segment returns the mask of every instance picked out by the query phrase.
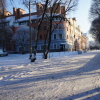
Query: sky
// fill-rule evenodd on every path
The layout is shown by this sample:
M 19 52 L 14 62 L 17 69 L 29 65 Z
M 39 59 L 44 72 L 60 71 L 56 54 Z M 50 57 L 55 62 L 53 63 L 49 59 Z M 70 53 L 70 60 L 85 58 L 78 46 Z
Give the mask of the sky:
M 75 12 L 70 15 L 72 18 L 73 16 L 76 17 L 77 23 L 77 24 L 81 26 L 81 28 L 84 33 L 88 33 L 89 28 L 91 23 L 89 21 L 89 12 L 91 4 L 91 0 L 79 0 L 79 3 L 77 8 Z
M 89 12 L 91 5 L 91 0 L 79 0 L 79 3 L 77 7 L 76 11 L 70 14 L 69 17 L 75 17 L 77 21 L 77 25 L 80 25 L 81 29 L 83 33 L 87 33 L 88 35 L 91 24 L 91 22 L 89 20 Z M 90 41 L 91 39 L 91 37 L 89 36 Z

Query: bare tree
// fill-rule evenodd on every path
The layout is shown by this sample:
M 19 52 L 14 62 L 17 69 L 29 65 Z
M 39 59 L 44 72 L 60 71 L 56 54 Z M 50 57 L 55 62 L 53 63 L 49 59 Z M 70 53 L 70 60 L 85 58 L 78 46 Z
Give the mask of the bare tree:
M 92 21 L 92 22 L 90 30 L 90 33 L 95 40 L 96 42 L 97 40 L 100 44 L 100 17 L 97 18 Z
M 5 1 L 6 2 L 7 1 L 3 0 L 0 0 L 0 8 L 4 8 L 6 5 Z
M 23 26 L 19 28 L 17 29 L 19 30 L 17 30 L 15 35 L 13 36 L 12 40 L 16 42 L 15 43 L 19 45 L 20 47 L 21 45 L 22 53 L 26 52 L 25 51 L 26 46 L 29 41 L 30 36 L 29 31 L 30 33 L 29 28 L 28 26 Z M 36 34 L 36 29 L 32 28 L 32 34 L 33 40 L 35 40 Z
M 47 27 L 47 30 L 44 45 L 44 58 L 47 59 L 48 55 L 47 57 L 49 50 L 50 52 L 50 49 L 51 37 L 54 30 L 56 29 L 60 22 L 64 21 L 64 19 L 65 19 L 67 14 L 76 9 L 74 8 L 77 6 L 78 2 L 78 0 L 43 0 L 42 4 L 44 2 L 43 8 L 42 6 L 41 8 L 41 12 L 44 14 L 41 14 L 42 16 L 39 24 L 37 36 L 38 37 L 40 30 L 39 30 L 41 26 L 43 20 L 46 19 L 49 27 Z M 51 27 L 53 26 L 53 20 L 55 16 L 59 17 L 61 19 L 57 22 L 59 23 L 55 23 L 55 27 Z M 65 6 L 67 8 L 63 9 L 65 11 L 62 11 L 62 12 L 58 14 L 59 10 L 60 5 L 61 6 Z M 36 46 L 37 47 L 38 42 L 38 38 L 37 37 Z M 46 48 L 46 45 L 46 41 L 48 41 L 48 44 Z
M 0 44 L 3 49 L 3 52 L 6 48 L 6 46 L 5 46 L 8 41 L 9 41 L 13 34 L 13 33 L 12 29 L 8 26 L 6 26 L 6 17 L 5 19 L 6 15 L 6 9 L 5 11 L 6 5 L 6 0 L 0 0 Z
M 93 21 L 94 19 L 99 17 L 100 15 L 100 0 L 92 0 L 92 2 L 90 10 L 90 14 L 89 18 L 90 16 L 90 21 Z
M 0 26 L 0 44 L 3 49 L 3 52 L 6 48 L 6 43 L 8 43 L 11 38 L 13 34 L 13 33 L 12 29 L 8 26 L 2 26 L 4 27 Z
M 100 28 L 99 30 L 100 26 L 100 0 L 92 0 L 92 2 L 90 10 L 90 17 L 89 15 L 90 19 L 91 23 L 92 21 L 91 25 L 90 32 L 89 32 L 95 40 L 99 42 L 100 44 Z

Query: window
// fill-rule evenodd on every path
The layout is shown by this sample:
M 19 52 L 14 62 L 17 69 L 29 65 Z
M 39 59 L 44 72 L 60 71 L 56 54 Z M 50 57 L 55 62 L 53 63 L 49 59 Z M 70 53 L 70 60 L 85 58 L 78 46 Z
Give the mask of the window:
M 54 43 L 53 48 L 56 49 L 57 47 L 56 43 L 55 45 Z
M 37 46 L 37 50 L 41 50 L 41 46 L 39 46 L 41 45 Z
M 71 30 L 70 28 L 70 32 L 71 34 Z
M 73 31 L 73 29 L 71 32 L 72 35 Z
M 56 39 L 56 34 L 54 34 L 54 39 Z
M 67 26 L 67 30 L 68 32 L 68 28 Z
M 4 24 L 0 23 L 0 27 L 1 26 Z
M 34 26 L 34 30 L 37 30 L 36 26 L 35 28 Z
M 32 46 L 32 50 L 35 50 L 35 46 Z
M 19 22 L 19 25 L 26 25 L 28 23 L 26 22 Z
M 44 35 L 44 40 L 46 37 L 46 35 Z
M 68 40 L 68 36 L 67 34 L 67 38 Z
M 56 21 L 56 18 L 53 18 L 54 21 Z
M 0 23 L 0 26 L 4 25 L 5 26 L 9 26 L 9 22 L 4 22 L 6 23 Z
M 62 39 L 62 34 L 59 34 L 59 39 Z
M 47 49 L 47 45 L 41 45 L 41 50 Z
M 3 24 L 6 26 L 9 26 L 9 22 L 7 22 Z
M 59 20 L 58 21 L 62 19 L 58 17 L 54 17 L 53 20 L 55 21 Z
M 19 47 L 19 51 L 22 51 L 24 49 L 21 47 Z
M 58 28 L 61 29 L 63 28 L 62 24 L 58 24 Z
M 36 20 L 32 20 L 31 23 L 36 23 Z
M 14 21 L 14 26 L 16 26 L 20 24 L 16 22 L 15 23 Z
M 42 35 L 40 35 L 40 39 L 42 39 Z
M 40 28 L 40 31 L 42 31 L 42 25 Z
M 48 19 L 43 19 L 42 22 L 46 22 L 47 20 Z
M 52 26 L 53 29 L 57 27 L 56 26 L 54 23 Z
M 45 49 L 44 48 L 43 44 L 41 47 L 41 50 Z
M 46 26 L 44 26 L 44 30 L 46 30 Z

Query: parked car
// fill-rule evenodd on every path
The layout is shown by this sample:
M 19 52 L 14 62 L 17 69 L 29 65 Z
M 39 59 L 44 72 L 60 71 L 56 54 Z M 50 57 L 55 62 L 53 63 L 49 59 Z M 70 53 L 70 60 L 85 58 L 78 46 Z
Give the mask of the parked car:
M 3 51 L 4 50 L 0 49 L 0 57 L 4 56 L 8 56 L 8 53 Z

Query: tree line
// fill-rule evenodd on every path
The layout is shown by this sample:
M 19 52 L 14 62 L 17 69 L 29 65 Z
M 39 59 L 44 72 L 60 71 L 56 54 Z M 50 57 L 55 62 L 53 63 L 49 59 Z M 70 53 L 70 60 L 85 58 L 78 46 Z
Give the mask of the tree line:
M 90 10 L 90 17 L 89 17 L 91 22 L 90 33 L 95 40 L 96 41 L 99 43 L 100 43 L 100 0 L 92 0 L 92 2 Z

